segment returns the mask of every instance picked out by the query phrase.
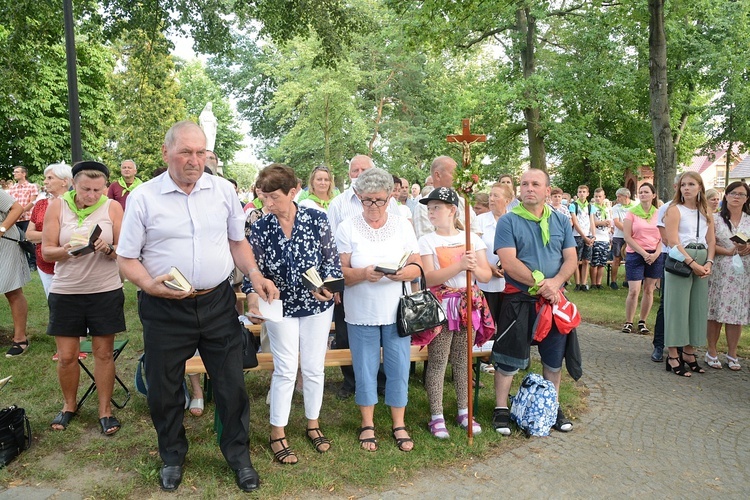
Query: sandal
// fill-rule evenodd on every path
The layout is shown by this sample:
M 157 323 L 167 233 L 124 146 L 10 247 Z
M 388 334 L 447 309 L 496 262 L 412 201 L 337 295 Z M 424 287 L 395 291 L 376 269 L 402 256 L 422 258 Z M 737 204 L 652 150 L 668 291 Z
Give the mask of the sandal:
M 366 451 L 374 452 L 378 450 L 378 442 L 375 436 L 375 427 L 371 426 L 365 426 L 358 429 L 358 437 L 360 444 L 361 448 Z M 373 431 L 373 437 L 369 438 L 363 438 L 362 433 L 368 431 Z M 374 444 L 374 447 L 370 448 L 366 447 L 367 444 Z
M 72 419 L 76 414 L 76 412 L 70 411 L 60 411 L 53 420 L 50 425 L 51 429 L 57 431 L 66 430 L 68 425 Z M 58 425 L 62 427 L 62 429 L 57 429 L 51 426 L 55 425 Z
M 633 329 L 633 323 L 629 322 L 626 322 L 622 328 L 622 330 L 620 330 L 624 333 L 632 333 Z
M 317 428 L 307 428 L 306 430 L 307 436 L 313 445 L 316 451 L 321 454 L 326 452 L 330 449 L 331 443 L 329 439 L 323 435 L 320 429 L 316 427 Z M 316 437 L 311 436 L 310 432 L 317 433 Z M 327 448 L 323 448 L 324 444 L 329 446 Z
M 404 445 L 408 443 L 413 443 L 413 439 L 408 436 L 404 438 L 398 438 L 395 433 L 400 431 L 407 432 L 405 427 L 401 426 L 402 427 L 398 427 L 392 428 L 392 435 L 396 443 L 399 450 L 403 452 L 408 452 L 412 451 L 413 447 L 407 448 Z
M 732 357 L 726 353 L 726 357 L 728 368 L 733 371 L 737 371 L 741 370 L 741 366 L 739 362 L 739 358 Z
M 671 357 L 667 356 L 666 363 L 666 371 L 671 372 L 669 371 L 674 371 L 675 374 L 679 376 L 689 377 L 692 375 L 687 371 L 684 360 L 680 357 Z M 678 362 L 678 365 L 674 367 L 669 363 L 670 360 L 674 360 Z
M 13 342 L 12 345 L 6 353 L 6 358 L 10 358 L 18 356 L 25 352 L 29 345 L 28 339 L 21 342 Z
M 428 423 L 428 427 L 432 435 L 437 438 L 442 439 L 447 439 L 450 437 L 447 429 L 445 425 L 445 421 L 442 417 L 438 419 L 432 420 Z
M 700 366 L 697 361 L 697 356 L 695 352 L 691 353 L 686 353 L 683 351 L 680 356 L 684 363 L 694 372 L 701 373 L 705 373 L 705 369 Z M 684 360 L 684 356 L 693 356 L 693 362 L 688 362 Z
M 269 438 L 269 445 L 271 450 L 274 454 L 274 459 L 278 462 L 283 465 L 293 465 L 298 463 L 298 459 L 295 453 L 289 448 L 288 444 L 285 444 L 286 437 L 282 436 L 281 438 L 275 439 Z M 282 446 L 278 451 L 274 451 L 273 447 L 274 443 L 278 443 Z M 287 461 L 288 458 L 293 458 L 295 461 Z
M 189 410 L 191 414 L 196 417 L 202 417 L 204 410 L 204 400 L 201 398 L 191 399 L 189 406 Z
M 461 415 L 457 415 L 456 422 L 462 429 L 467 430 L 468 428 L 468 420 L 469 422 L 468 414 Z M 472 419 L 472 431 L 474 435 L 480 434 L 482 431 L 481 426 L 475 421 L 477 420 Z
M 704 358 L 704 360 L 708 366 L 714 369 L 722 369 L 722 365 L 718 358 L 718 356 L 712 356 L 707 352 L 706 351 Z
M 102 417 L 99 420 L 101 427 L 102 433 L 107 436 L 113 435 L 119 431 L 121 427 L 121 424 L 117 418 L 113 416 L 108 416 Z
M 638 323 L 638 332 L 643 335 L 646 335 L 650 334 L 650 330 L 647 328 L 645 320 L 639 320 Z

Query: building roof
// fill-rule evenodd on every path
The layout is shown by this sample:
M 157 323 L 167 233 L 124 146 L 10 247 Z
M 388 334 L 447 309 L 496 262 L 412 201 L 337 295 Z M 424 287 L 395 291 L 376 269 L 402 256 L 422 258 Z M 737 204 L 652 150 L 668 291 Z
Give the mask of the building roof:
M 733 169 L 730 172 L 729 179 L 740 179 L 744 178 L 746 179 L 750 179 L 750 155 L 748 155 Z

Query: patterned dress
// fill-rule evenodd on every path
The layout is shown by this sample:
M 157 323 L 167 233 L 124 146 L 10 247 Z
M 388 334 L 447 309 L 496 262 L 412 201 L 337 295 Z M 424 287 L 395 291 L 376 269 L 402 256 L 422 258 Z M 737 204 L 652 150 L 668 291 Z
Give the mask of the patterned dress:
M 722 323 L 737 325 L 750 325 L 750 256 L 741 257 L 744 267 L 743 273 L 737 273 L 732 267 L 732 256 L 716 255 L 714 258 L 715 262 L 709 280 L 708 305 L 708 319 Z M 717 247 L 734 248 L 734 244 L 729 238 L 738 232 L 750 235 L 750 216 L 743 213 L 738 227 L 729 228 L 719 214 L 714 214 Z

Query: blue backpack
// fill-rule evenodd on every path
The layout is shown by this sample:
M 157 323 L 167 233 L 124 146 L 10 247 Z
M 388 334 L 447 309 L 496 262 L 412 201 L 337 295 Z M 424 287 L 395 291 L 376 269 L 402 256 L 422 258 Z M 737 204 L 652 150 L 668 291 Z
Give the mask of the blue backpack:
M 557 401 L 557 394 L 553 383 L 544 379 L 541 375 L 534 373 L 529 373 L 523 379 L 517 394 L 511 398 L 512 403 L 511 412 L 511 420 L 528 436 L 548 436 L 552 427 L 556 422 L 559 405 Z

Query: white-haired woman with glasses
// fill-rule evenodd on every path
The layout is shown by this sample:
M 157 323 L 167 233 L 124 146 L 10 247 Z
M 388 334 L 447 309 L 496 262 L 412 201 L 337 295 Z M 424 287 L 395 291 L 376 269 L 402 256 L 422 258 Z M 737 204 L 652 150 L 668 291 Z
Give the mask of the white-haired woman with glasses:
M 419 248 L 413 228 L 407 218 L 387 212 L 394 184 L 392 175 L 379 168 L 371 168 L 361 173 L 355 181 L 354 188 L 363 206 L 362 213 L 345 219 L 337 228 L 336 238 L 346 285 L 344 306 L 356 383 L 355 398 L 361 413 L 361 426 L 358 431 L 358 438 L 362 449 L 373 453 L 379 448 L 375 433 L 374 406 L 378 402 L 377 379 L 381 356 L 381 345 L 383 352 L 383 365 L 386 377 L 385 404 L 391 408 L 392 435 L 398 448 L 405 452 L 412 451 L 414 444 L 405 427 L 404 418 L 408 395 L 408 382 L 410 362 L 410 338 L 397 335 L 396 315 L 403 282 L 410 282 L 420 274 L 418 266 L 405 266 L 392 275 L 375 270 L 380 263 L 398 263 L 405 253 L 412 252 L 407 262 L 419 262 Z
M 333 176 L 329 168 L 324 165 L 320 165 L 313 169 L 309 177 L 308 184 L 308 190 L 304 192 L 298 199 L 299 206 L 317 209 L 326 212 L 331 201 L 338 194 L 338 190 L 335 188 Z
M 46 295 L 49 296 L 49 290 L 54 273 L 55 262 L 48 262 L 43 259 L 41 251 L 42 234 L 44 217 L 51 200 L 61 197 L 72 186 L 72 171 L 71 166 L 63 163 L 56 163 L 48 166 L 44 171 L 44 179 L 43 183 L 48 196 L 35 204 L 31 214 L 29 225 L 26 234 L 26 238 L 36 244 L 36 256 L 37 268 Z

